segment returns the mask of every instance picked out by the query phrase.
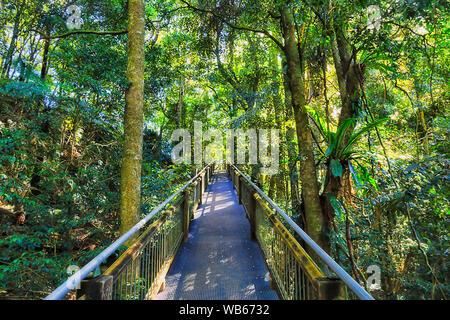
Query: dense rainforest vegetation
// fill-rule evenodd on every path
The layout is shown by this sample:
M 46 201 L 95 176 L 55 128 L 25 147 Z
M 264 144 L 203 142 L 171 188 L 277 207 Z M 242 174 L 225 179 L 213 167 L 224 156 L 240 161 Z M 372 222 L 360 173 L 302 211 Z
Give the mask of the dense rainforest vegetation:
M 279 172 L 274 175 L 260 175 L 257 165 L 241 166 L 272 199 L 294 218 L 296 222 L 361 284 L 367 281 L 367 268 L 372 264 L 381 267 L 381 289 L 370 291 L 377 299 L 446 299 L 450 294 L 448 262 L 449 253 L 449 133 L 449 14 L 446 1 L 440 0 L 222 0 L 101 0 L 2 0 L 0 20 L 0 299 L 35 299 L 44 297 L 65 279 L 68 265 L 82 266 L 191 177 L 195 165 L 172 164 L 170 134 L 177 128 L 193 129 L 193 121 L 202 121 L 204 128 L 250 129 L 277 128 L 281 134 Z

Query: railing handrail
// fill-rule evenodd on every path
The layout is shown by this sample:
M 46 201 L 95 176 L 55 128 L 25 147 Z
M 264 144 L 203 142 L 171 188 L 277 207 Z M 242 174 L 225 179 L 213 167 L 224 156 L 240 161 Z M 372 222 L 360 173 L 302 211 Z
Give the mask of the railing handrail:
M 46 297 L 43 300 L 58 300 L 62 298 L 71 290 L 85 278 L 105 260 L 119 248 L 123 244 L 145 225 L 159 212 L 165 207 L 178 195 L 183 191 L 203 173 L 212 163 L 212 162 L 207 165 L 191 179 L 178 190 L 163 202 L 156 207 L 141 220 L 120 237 L 93 259 L 70 277 L 62 284 Z
M 374 298 L 340 266 L 313 240 L 276 204 L 257 186 L 244 174 L 233 164 L 228 163 L 260 194 L 284 219 L 293 229 L 317 255 L 329 267 L 333 270 L 336 274 L 350 289 L 354 293 L 362 300 L 374 300 Z

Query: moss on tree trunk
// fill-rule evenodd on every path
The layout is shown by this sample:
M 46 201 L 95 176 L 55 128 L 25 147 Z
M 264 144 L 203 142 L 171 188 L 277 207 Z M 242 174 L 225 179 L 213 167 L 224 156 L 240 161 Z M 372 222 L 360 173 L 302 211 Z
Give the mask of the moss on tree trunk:
M 316 168 L 314 158 L 312 135 L 305 106 L 306 101 L 305 96 L 305 88 L 302 70 L 302 62 L 297 44 L 297 40 L 293 14 L 287 6 L 280 9 L 282 24 L 282 29 L 285 46 L 285 51 L 287 66 L 287 75 L 291 96 L 291 101 L 293 109 L 297 135 L 298 145 L 300 156 L 300 176 L 302 192 L 302 196 L 305 210 L 306 230 L 311 238 L 325 250 L 329 252 L 329 243 L 327 235 L 327 220 L 323 217 L 319 195 L 319 189 L 316 174 Z
M 139 219 L 141 191 L 141 175 L 143 132 L 143 97 L 144 75 L 144 67 L 145 15 L 144 4 L 143 0 L 128 0 L 128 36 L 127 53 L 128 57 L 127 68 L 127 79 L 129 84 L 126 94 L 126 101 L 124 125 L 124 139 L 122 160 L 121 177 L 120 217 L 121 217 L 120 233 L 123 234 L 131 228 Z M 131 239 L 127 243 L 129 246 L 133 239 Z

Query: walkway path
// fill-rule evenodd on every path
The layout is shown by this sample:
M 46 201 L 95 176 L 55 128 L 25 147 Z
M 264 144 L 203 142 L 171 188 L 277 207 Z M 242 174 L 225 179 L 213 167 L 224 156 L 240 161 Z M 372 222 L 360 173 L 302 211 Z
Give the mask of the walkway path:
M 270 288 L 268 271 L 256 242 L 252 242 L 249 237 L 250 227 L 243 208 L 239 203 L 232 184 L 225 172 L 216 172 L 203 198 L 203 205 L 199 206 L 194 215 L 194 219 L 191 223 L 188 243 L 183 243 L 166 277 L 166 289 L 157 295 L 156 300 L 183 300 L 187 299 L 198 300 L 261 300 L 278 299 L 277 294 Z

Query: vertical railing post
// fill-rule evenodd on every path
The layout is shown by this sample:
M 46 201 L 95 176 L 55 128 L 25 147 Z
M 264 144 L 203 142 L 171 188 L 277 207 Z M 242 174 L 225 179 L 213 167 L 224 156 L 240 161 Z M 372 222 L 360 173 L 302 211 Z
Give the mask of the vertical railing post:
M 101 276 L 87 280 L 83 280 L 81 283 L 80 295 L 85 297 L 83 299 L 90 300 L 112 300 L 113 280 L 113 275 L 107 275 L 105 276 Z
M 183 238 L 183 242 L 187 242 L 188 240 L 189 229 L 190 217 L 189 207 L 190 192 L 190 188 L 189 188 L 184 191 L 183 197 L 184 197 L 182 212 L 183 212 L 182 216 Z
M 239 186 L 239 175 L 236 171 L 234 174 L 235 179 L 234 177 L 234 180 L 235 188 L 237 196 L 239 196 L 239 191 L 240 193 Z
M 230 179 L 232 182 L 232 187 L 234 187 L 233 182 L 233 172 L 231 167 L 230 166 L 229 173 Z
M 238 196 L 238 203 L 241 204 L 242 204 L 242 195 L 243 197 L 242 192 L 243 194 L 242 187 L 243 183 L 242 178 L 241 176 L 238 176 L 238 183 L 237 181 L 239 191 Z
M 204 190 L 202 191 L 206 192 L 208 186 L 207 173 L 205 172 L 202 176 L 202 180 L 204 180 L 204 186 L 203 184 Z
M 235 189 L 234 179 L 235 173 L 233 168 L 231 166 L 230 171 L 230 173 L 232 184 L 233 189 Z
M 248 192 L 250 193 L 249 198 L 250 199 L 249 204 L 249 213 L 250 231 L 250 238 L 252 241 L 256 241 L 256 201 L 255 196 L 252 191 L 252 187 L 250 185 L 250 189 Z
M 199 192 L 198 197 L 199 197 L 198 201 L 198 205 L 201 205 L 202 203 L 203 190 L 202 183 L 203 185 L 203 180 L 201 176 L 197 179 L 199 182 L 198 181 L 199 185 Z
M 318 284 L 317 288 L 318 290 L 318 300 L 345 300 L 345 288 L 344 284 L 340 279 L 336 278 L 321 278 L 316 280 Z

